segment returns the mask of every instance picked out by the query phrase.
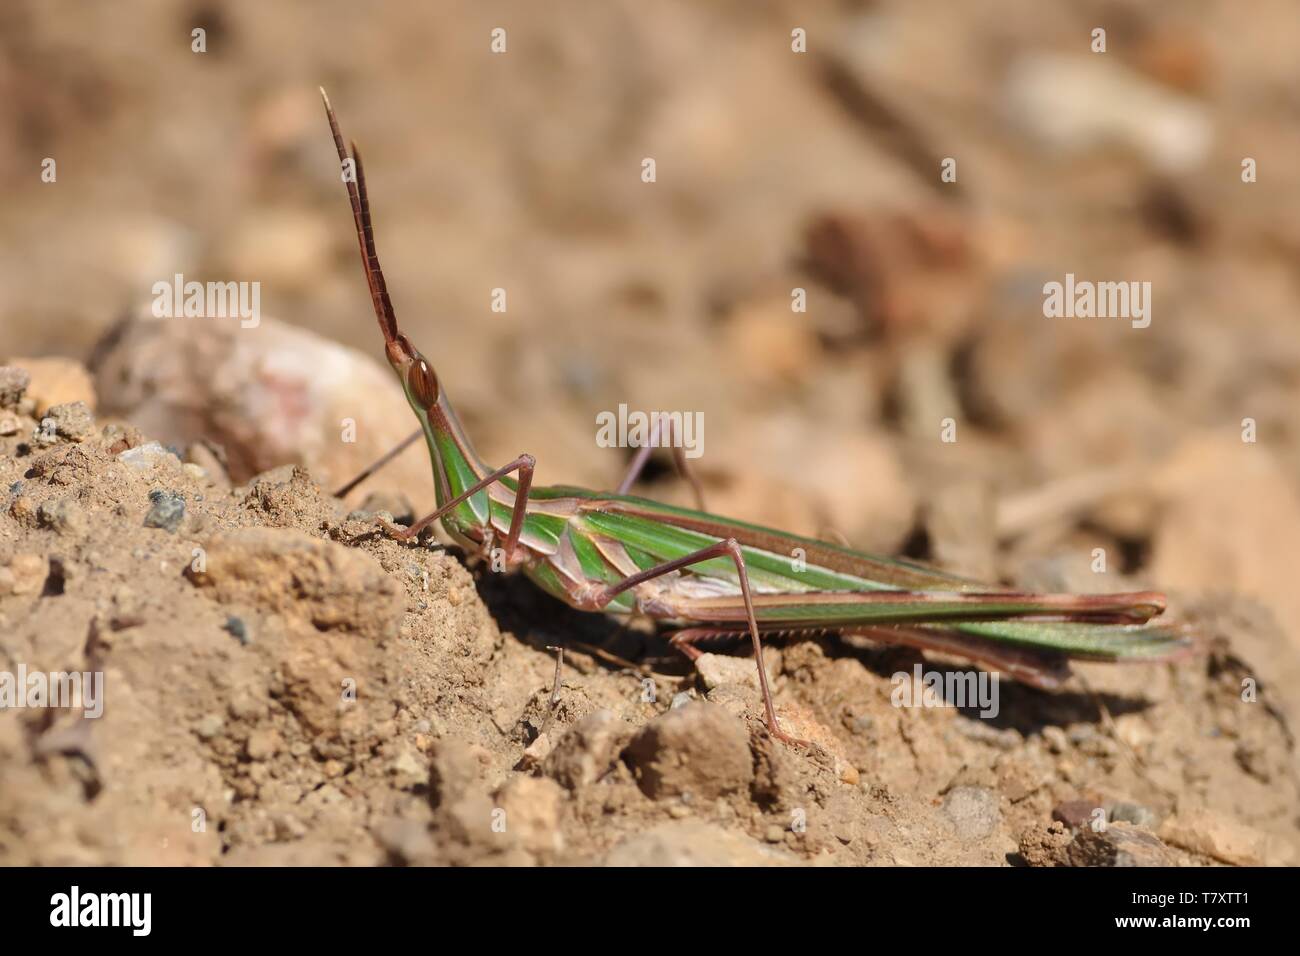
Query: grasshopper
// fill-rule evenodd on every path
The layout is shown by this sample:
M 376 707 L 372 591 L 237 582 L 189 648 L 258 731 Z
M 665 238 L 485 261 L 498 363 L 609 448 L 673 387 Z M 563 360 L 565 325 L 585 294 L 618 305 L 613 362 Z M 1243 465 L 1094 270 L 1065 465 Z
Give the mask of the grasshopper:
M 750 637 L 768 731 L 784 743 L 803 744 L 781 729 L 763 661 L 762 637 L 850 634 L 962 658 L 1041 688 L 1058 687 L 1069 675 L 1069 659 L 1154 662 L 1172 660 L 1191 648 L 1191 636 L 1183 626 L 1150 621 L 1165 610 L 1165 596 L 1152 592 L 1087 595 L 1026 593 L 967 579 L 915 562 L 870 554 L 697 510 L 675 507 L 627 494 L 655 440 L 642 447 L 617 492 L 533 485 L 535 457 L 523 453 L 502 467 L 490 467 L 476 454 L 431 363 L 399 327 L 376 252 L 363 166 L 354 142 L 349 155 L 327 95 L 321 92 L 351 205 L 365 275 L 387 356 L 421 429 L 343 489 L 344 493 L 422 434 L 429 448 L 438 508 L 406 528 L 378 519 L 389 536 L 409 542 L 435 521 L 468 553 L 492 558 L 496 570 L 521 571 L 545 591 L 578 610 L 625 615 L 641 614 L 677 627 L 669 642 L 694 661 L 701 640 Z M 673 447 L 682 472 L 686 462 Z

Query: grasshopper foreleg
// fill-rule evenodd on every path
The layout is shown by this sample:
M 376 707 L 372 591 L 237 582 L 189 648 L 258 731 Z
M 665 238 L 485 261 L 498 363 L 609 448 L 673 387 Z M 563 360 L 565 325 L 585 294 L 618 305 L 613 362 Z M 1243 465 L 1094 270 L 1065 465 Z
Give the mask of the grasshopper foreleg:
M 380 517 L 379 522 L 391 535 L 399 540 L 409 540 L 432 523 L 475 494 L 514 471 L 519 471 L 518 485 L 515 495 L 511 521 L 504 548 L 508 561 L 514 557 L 526 512 L 526 507 L 535 464 L 534 456 L 524 454 L 486 476 L 460 494 L 407 528 L 398 528 Z

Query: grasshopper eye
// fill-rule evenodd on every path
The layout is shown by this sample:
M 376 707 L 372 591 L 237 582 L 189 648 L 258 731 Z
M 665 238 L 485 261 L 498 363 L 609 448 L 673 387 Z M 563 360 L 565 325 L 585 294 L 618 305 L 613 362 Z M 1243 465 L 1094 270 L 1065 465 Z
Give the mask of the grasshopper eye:
M 436 404 L 439 392 L 437 379 L 435 373 L 423 358 L 417 358 L 409 367 L 407 374 L 407 381 L 410 392 L 423 407 L 427 409 Z

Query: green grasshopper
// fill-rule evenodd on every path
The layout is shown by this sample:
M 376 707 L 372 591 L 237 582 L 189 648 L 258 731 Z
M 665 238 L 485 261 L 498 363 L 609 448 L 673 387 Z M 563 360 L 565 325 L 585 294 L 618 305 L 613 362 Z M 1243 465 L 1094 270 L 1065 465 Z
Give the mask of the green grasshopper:
M 321 91 L 350 201 L 366 278 L 389 361 L 420 424 L 426 442 L 432 460 L 437 509 L 405 529 L 379 519 L 388 534 L 409 541 L 436 520 L 467 553 L 493 557 L 496 570 L 520 570 L 544 590 L 578 610 L 626 615 L 639 614 L 679 627 L 669 643 L 694 660 L 701 640 L 748 636 L 752 642 L 767 725 L 772 735 L 788 743 L 802 743 L 781 730 L 763 662 L 762 635 L 852 634 L 963 658 L 1039 687 L 1057 687 L 1069 676 L 1068 659 L 1157 662 L 1173 659 L 1190 649 L 1190 635 L 1181 626 L 1147 622 L 1165 610 L 1165 596 L 1152 592 L 1087 595 L 1025 593 L 972 581 L 914 562 L 877 556 L 696 510 L 681 508 L 626 494 L 655 441 L 642 448 L 617 493 L 562 486 L 533 487 L 535 459 L 526 453 L 495 469 L 477 456 L 432 366 L 399 327 L 376 252 L 363 168 L 355 143 L 349 156 L 327 96 Z M 396 453 L 396 449 L 357 478 L 364 478 Z

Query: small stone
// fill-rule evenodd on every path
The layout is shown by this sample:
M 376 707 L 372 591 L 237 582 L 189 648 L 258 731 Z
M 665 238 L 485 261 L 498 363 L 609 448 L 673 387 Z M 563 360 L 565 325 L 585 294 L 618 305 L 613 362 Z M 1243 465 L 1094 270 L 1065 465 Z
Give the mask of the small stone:
M 1145 805 L 1129 802 L 1117 802 L 1110 809 L 1109 816 L 1112 822 L 1125 822 L 1148 829 L 1154 829 L 1158 821 L 1156 813 Z
M 690 691 L 682 691 L 674 695 L 670 705 L 670 709 L 675 709 L 683 707 L 692 702 L 695 698 Z
M 94 387 L 89 374 L 83 365 L 75 360 L 61 357 L 29 358 L 10 357 L 11 366 L 19 366 L 31 376 L 25 390 L 27 398 L 34 403 L 36 416 L 43 416 L 52 406 L 82 401 L 92 410 L 96 407 Z
M 195 726 L 195 732 L 198 737 L 203 740 L 208 740 L 217 736 L 221 731 L 224 725 L 224 721 L 221 715 L 214 713 L 204 716 Z
M 1181 811 L 1164 822 L 1159 831 L 1160 836 L 1171 845 L 1229 864 L 1241 866 L 1284 865 L 1290 860 L 1291 850 L 1279 841 L 1273 841 L 1264 833 L 1239 822 L 1225 818 L 1206 810 Z
M 398 787 L 407 788 L 422 784 L 427 780 L 427 761 L 421 759 L 418 751 L 411 744 L 400 748 L 398 753 L 389 766 L 389 773 L 397 778 Z
M 51 407 L 41 421 L 40 434 L 51 432 L 61 440 L 79 443 L 94 437 L 96 430 L 94 416 L 84 401 L 78 401 Z
M 0 413 L 0 437 L 5 437 L 17 434 L 23 429 L 19 418 L 10 412 L 5 411 Z
M 29 553 L 14 554 L 7 566 L 0 566 L 0 595 L 11 594 L 19 596 L 39 594 L 48 575 L 48 565 L 46 559 L 38 555 Z
M 89 526 L 89 520 L 83 508 L 76 501 L 68 499 L 52 499 L 40 504 L 37 513 L 38 521 L 41 526 L 49 528 L 61 535 L 81 536 L 85 534 Z
M 707 691 L 723 685 L 732 684 L 748 685 L 757 689 L 759 685 L 757 667 L 753 658 L 742 658 L 708 653 L 704 653 L 694 661 L 696 670 Z M 775 649 L 768 649 L 765 654 L 769 683 L 774 682 L 774 674 L 778 668 L 775 663 L 777 657 Z
M 9 409 L 18 407 L 31 381 L 30 373 L 26 369 L 11 365 L 0 366 L 0 409 Z
M 1155 867 L 1172 866 L 1174 861 L 1166 846 L 1153 833 L 1124 822 L 1109 824 L 1101 831 L 1086 826 L 1077 831 L 1073 841 L 1065 850 L 1065 860 L 1069 866 Z
M 472 794 L 481 777 L 481 764 L 471 746 L 453 739 L 439 739 L 431 749 L 431 757 L 429 769 L 429 796 L 432 806 L 436 809 L 453 804 Z
M 1094 819 L 1098 819 L 1097 812 L 1101 807 L 1100 801 L 1083 798 L 1065 801 L 1057 805 L 1052 812 L 1052 818 L 1067 825 L 1073 829 L 1078 829 L 1088 824 Z
M 251 760 L 258 761 L 272 756 L 279 751 L 282 745 L 281 737 L 276 730 L 269 728 L 263 728 L 254 731 L 249 737 L 246 746 L 246 753 Z
M 1001 814 L 998 795 L 994 791 L 981 787 L 962 786 L 950 790 L 943 800 L 943 810 L 952 822 L 959 838 L 968 842 L 982 840 L 997 830 L 1001 822 Z
M 174 534 L 185 516 L 185 499 L 174 492 L 155 490 L 148 493 L 152 504 L 144 520 L 144 526 L 162 529 Z
M 221 628 L 225 630 L 238 640 L 240 644 L 246 646 L 252 643 L 252 639 L 247 626 L 239 616 L 229 615 Z
M 35 518 L 37 510 L 35 502 L 30 496 L 20 494 L 14 498 L 10 505 L 10 515 L 21 524 L 27 524 Z
M 1064 753 L 1069 747 L 1069 741 L 1065 732 L 1059 727 L 1052 725 L 1042 728 L 1042 737 L 1050 751 L 1054 754 Z
M 393 862 L 402 865 L 415 865 L 433 863 L 436 858 L 436 846 L 427 825 L 420 821 L 395 818 L 390 818 L 375 825 L 371 831 L 377 841 Z
M 160 467 L 170 470 L 180 470 L 181 464 L 179 458 L 166 449 L 156 441 L 151 441 L 134 448 L 130 448 L 117 455 L 117 459 L 136 471 L 145 472 Z
M 525 749 L 515 767 L 518 770 L 528 772 L 541 768 L 546 758 L 553 751 L 554 743 L 547 733 L 543 732 L 538 735 Z M 424 738 L 417 736 L 417 741 Z

